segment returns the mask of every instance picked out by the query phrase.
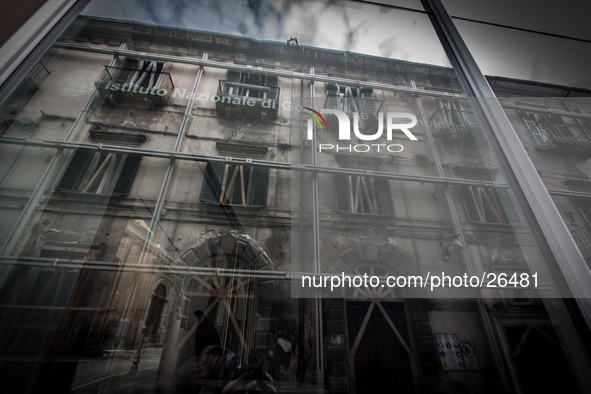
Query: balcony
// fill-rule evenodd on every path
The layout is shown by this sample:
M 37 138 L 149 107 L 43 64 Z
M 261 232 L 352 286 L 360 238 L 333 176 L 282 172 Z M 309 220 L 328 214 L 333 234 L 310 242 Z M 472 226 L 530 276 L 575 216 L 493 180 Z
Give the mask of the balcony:
M 583 122 L 572 117 L 521 111 L 520 114 L 526 126 L 532 141 L 539 150 L 551 151 L 571 156 L 575 156 L 584 159 L 591 158 L 591 126 Z
M 324 105 L 324 109 L 335 109 L 347 113 L 352 119 L 353 113 L 357 113 L 359 117 L 358 123 L 360 130 L 364 130 L 373 131 L 377 130 L 379 122 L 379 113 L 384 111 L 383 105 L 385 101 L 376 99 L 371 88 L 362 88 L 326 83 L 326 98 Z M 338 129 L 336 118 L 331 116 L 326 119 L 330 129 Z
M 585 159 L 591 158 L 591 138 L 588 133 L 583 133 L 577 136 L 572 135 L 550 134 L 549 137 L 549 142 L 547 150 L 552 150 L 556 152 L 578 157 Z
M 257 118 L 262 121 L 273 120 L 277 118 L 278 109 L 280 105 L 279 100 L 279 96 L 280 88 L 276 86 L 268 86 L 228 80 L 220 80 L 217 95 L 219 99 L 216 103 L 217 113 L 228 118 Z
M 151 107 L 161 107 L 168 104 L 174 85 L 170 73 L 161 71 L 165 68 L 165 63 L 159 62 L 137 61 L 125 61 L 123 67 L 107 66 L 94 84 L 99 94 L 107 99 L 112 105 L 119 105 L 123 103 L 144 103 Z M 135 67 L 128 67 L 129 63 L 135 64 Z

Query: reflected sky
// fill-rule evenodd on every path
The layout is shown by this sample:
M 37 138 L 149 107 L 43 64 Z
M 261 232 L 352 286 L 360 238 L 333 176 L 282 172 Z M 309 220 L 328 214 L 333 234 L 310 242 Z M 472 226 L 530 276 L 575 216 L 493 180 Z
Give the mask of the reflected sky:
M 93 0 L 83 14 L 105 17 L 251 37 L 256 39 L 285 42 L 293 36 L 303 45 L 449 67 L 449 62 L 425 14 L 390 7 L 351 1 L 291 0 Z M 484 73 L 490 75 L 591 88 L 588 66 L 591 55 L 591 43 L 569 40 L 464 21 L 456 19 L 456 24 Z M 465 0 L 444 0 L 451 15 L 572 36 L 584 40 L 591 36 L 590 29 L 580 23 L 582 13 L 574 11 L 566 5 L 582 3 L 569 0 L 565 2 L 527 1 L 528 7 L 513 5 L 510 0 L 476 2 Z M 379 3 L 394 4 L 416 9 L 420 8 L 419 0 L 383 0 Z M 570 17 L 573 11 L 578 18 Z
M 85 10 L 83 14 L 129 20 L 250 37 L 258 39 L 284 42 L 293 37 L 298 39 L 299 44 L 334 50 L 355 52 L 373 56 L 385 57 L 436 65 L 451 66 L 426 15 L 394 8 L 353 2 L 273 0 L 95 0 Z

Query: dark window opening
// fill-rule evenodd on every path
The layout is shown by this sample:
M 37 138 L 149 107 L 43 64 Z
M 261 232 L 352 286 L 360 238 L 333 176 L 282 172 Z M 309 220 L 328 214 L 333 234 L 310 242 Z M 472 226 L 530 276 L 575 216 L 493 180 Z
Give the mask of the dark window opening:
M 88 149 L 79 149 L 74 155 L 59 184 L 56 189 L 62 191 L 76 191 L 85 193 L 104 194 L 111 194 L 121 196 L 126 196 L 129 192 L 132 183 L 142 157 L 137 155 L 109 153 L 95 151 Z
M 142 87 L 157 87 L 159 82 L 162 75 L 162 72 L 165 66 L 164 62 L 151 61 L 143 60 L 138 60 L 136 64 L 136 68 L 129 81 L 129 85 L 138 85 Z
M 349 113 L 356 112 L 362 114 L 364 113 L 370 115 L 377 116 L 378 106 L 381 107 L 381 101 L 377 102 L 374 97 L 373 89 L 364 87 L 354 87 L 328 83 L 326 85 L 326 98 L 325 108 L 336 109 Z
M 275 76 L 264 75 L 255 73 L 245 72 L 239 72 L 229 70 L 227 76 L 227 80 L 220 82 L 224 82 L 222 90 L 224 95 L 245 97 L 250 98 L 263 100 L 270 99 L 277 99 L 278 87 L 278 78 Z
M 468 218 L 470 222 L 485 223 L 512 224 L 519 223 L 519 219 L 517 211 L 514 206 L 508 190 L 488 187 L 472 186 L 460 186 L 461 195 Z
M 269 168 L 253 167 L 238 165 L 218 163 L 208 163 L 206 168 L 204 181 L 201 192 L 200 201 L 217 203 L 258 207 L 266 207 L 266 203 L 268 188 L 269 172 Z
M 224 115 L 228 118 L 258 118 L 263 121 L 277 118 L 278 108 L 280 104 L 278 102 L 280 89 L 277 76 L 267 75 L 257 73 L 233 71 L 229 69 L 226 80 L 220 80 L 217 95 L 221 98 L 215 103 L 218 113 Z

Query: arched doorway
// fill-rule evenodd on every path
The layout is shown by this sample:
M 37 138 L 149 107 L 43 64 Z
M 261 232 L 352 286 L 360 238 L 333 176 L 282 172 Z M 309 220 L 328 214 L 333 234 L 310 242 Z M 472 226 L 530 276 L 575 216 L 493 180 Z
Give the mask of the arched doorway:
M 342 299 L 325 300 L 323 310 L 325 317 L 325 326 L 329 328 L 324 332 L 326 347 L 329 381 L 338 379 L 338 374 L 347 376 L 348 393 L 364 393 L 387 392 L 414 393 L 420 391 L 421 373 L 418 360 L 418 351 L 414 335 L 414 329 L 407 302 L 394 288 L 379 287 L 359 287 L 350 289 Z M 410 275 L 414 272 L 408 263 L 409 259 L 395 246 L 387 243 L 369 243 L 351 248 L 341 253 L 332 265 L 336 270 L 348 275 L 367 276 Z M 331 354 L 346 354 L 343 369 L 338 369 L 342 359 Z M 341 371 L 333 377 L 330 371 Z
M 167 296 L 168 291 L 166 285 L 160 282 L 156 287 L 152 295 L 152 298 L 146 322 L 146 326 L 148 327 L 147 338 L 146 342 L 153 343 L 159 343 L 160 331 L 166 304 L 168 303 Z
M 161 365 L 163 378 L 169 377 L 184 362 L 208 344 L 218 344 L 226 350 L 236 352 L 246 349 L 256 349 L 261 338 L 268 334 L 257 322 L 258 318 L 266 317 L 259 306 L 262 294 L 272 295 L 274 291 L 273 265 L 263 249 L 253 244 L 250 238 L 242 234 L 227 233 L 223 235 L 217 235 L 202 241 L 183 255 L 179 264 L 187 267 L 178 284 L 181 295 L 177 308 L 179 315 L 172 319 L 167 340 L 168 344 Z

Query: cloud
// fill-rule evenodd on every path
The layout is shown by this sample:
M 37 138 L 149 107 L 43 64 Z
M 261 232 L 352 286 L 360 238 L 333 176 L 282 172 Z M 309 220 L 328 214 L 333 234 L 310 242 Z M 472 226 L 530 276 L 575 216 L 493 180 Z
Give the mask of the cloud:
M 103 0 L 91 2 L 89 6 L 85 9 L 84 14 L 109 18 L 138 21 L 142 22 L 190 29 L 211 31 L 229 34 L 238 34 L 260 39 L 280 39 L 280 28 L 282 16 L 282 9 L 277 9 L 278 5 L 266 0 L 202 0 L 198 1 L 188 0 Z
M 420 14 L 396 10 L 386 7 L 351 2 L 302 0 L 93 0 L 85 10 L 84 14 L 117 19 L 133 20 L 147 23 L 251 37 L 258 39 L 286 42 L 290 37 L 296 37 L 301 45 L 306 45 L 334 50 L 355 52 L 369 55 L 396 58 L 439 65 L 442 54 L 437 39 L 425 34 L 430 28 Z
M 378 47 L 380 51 L 379 56 L 387 58 L 402 59 L 409 59 L 412 55 L 402 47 L 399 43 L 397 37 L 391 36 L 379 44 Z

